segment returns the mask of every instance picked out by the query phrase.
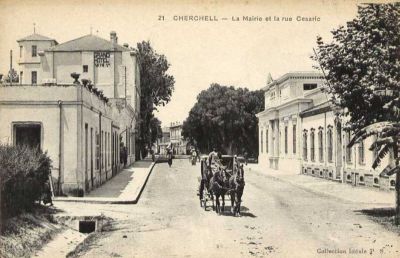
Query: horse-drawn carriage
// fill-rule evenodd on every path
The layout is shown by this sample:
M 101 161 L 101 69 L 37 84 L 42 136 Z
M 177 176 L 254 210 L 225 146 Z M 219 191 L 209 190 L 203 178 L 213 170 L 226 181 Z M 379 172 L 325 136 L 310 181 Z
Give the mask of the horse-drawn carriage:
M 235 215 L 240 215 L 240 205 L 244 187 L 244 171 L 242 166 L 236 156 L 228 155 L 223 155 L 213 167 L 212 167 L 207 158 L 203 156 L 201 159 L 201 175 L 199 189 L 200 204 L 206 211 L 208 202 L 211 201 L 213 209 L 218 213 L 224 212 L 225 202 L 225 195 L 230 196 L 231 204 L 231 212 Z M 219 197 L 222 197 L 222 209 L 219 201 Z M 214 207 L 214 197 L 216 205 Z

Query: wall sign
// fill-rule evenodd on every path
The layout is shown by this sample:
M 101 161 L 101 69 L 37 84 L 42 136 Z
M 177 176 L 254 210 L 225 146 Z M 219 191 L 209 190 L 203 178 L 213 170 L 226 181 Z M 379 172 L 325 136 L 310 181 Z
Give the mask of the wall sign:
M 109 67 L 110 65 L 110 52 L 94 52 L 94 65 L 97 67 Z

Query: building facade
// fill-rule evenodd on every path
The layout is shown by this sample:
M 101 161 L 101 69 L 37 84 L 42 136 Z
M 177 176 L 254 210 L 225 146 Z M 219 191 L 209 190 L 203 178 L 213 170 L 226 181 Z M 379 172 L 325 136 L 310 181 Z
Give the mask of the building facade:
M 259 121 L 259 163 L 262 167 L 296 173 L 301 173 L 313 176 L 350 184 L 357 186 L 366 186 L 375 187 L 387 190 L 394 189 L 395 177 L 380 176 L 381 171 L 392 157 L 391 153 L 384 159 L 381 166 L 374 170 L 370 168 L 377 153 L 368 149 L 374 141 L 373 137 L 368 138 L 363 142 L 350 148 L 346 147 L 352 136 L 351 132 L 343 130 L 342 125 L 346 122 L 337 115 L 337 111 L 331 104 L 327 95 L 322 90 L 325 81 L 321 73 L 310 72 L 295 72 L 286 74 L 276 80 L 269 77 L 267 86 L 263 88 L 265 95 L 265 110 L 257 114 Z
M 157 154 L 166 155 L 167 153 L 167 151 L 166 150 L 171 141 L 170 132 L 170 128 L 168 127 L 163 127 L 162 130 L 162 137 L 157 139 L 156 146 L 156 152 Z
M 268 84 L 262 89 L 265 93 L 265 109 L 257 115 L 259 121 L 259 163 L 267 167 L 284 170 L 293 169 L 299 170 L 301 167 L 301 143 L 298 137 L 301 130 L 301 119 L 298 114 L 310 107 L 313 103 L 313 98 L 315 98 L 315 102 L 320 102 L 324 100 L 321 96 L 317 96 L 324 78 L 318 73 L 298 73 L 287 73 L 280 78 L 274 81 L 269 75 Z
M 19 85 L 1 85 L 0 90 L 0 141 L 5 144 L 28 145 L 47 151 L 52 161 L 52 179 L 57 192 L 66 194 L 81 192 L 86 193 L 111 178 L 122 168 L 120 152 L 121 148 L 126 147 L 127 151 L 126 161 L 128 166 L 135 161 L 135 151 L 136 123 L 140 106 L 140 87 L 139 68 L 136 58 L 136 53 L 125 46 L 118 45 L 116 33 L 111 31 L 109 41 L 93 35 L 88 35 L 60 44 L 55 40 L 40 35 L 34 34 L 17 41 L 20 47 L 19 73 L 21 77 Z M 82 83 L 71 77 L 74 72 L 82 79 Z
M 173 150 L 173 154 L 183 155 L 187 154 L 187 142 L 182 135 L 182 129 L 183 123 L 181 122 L 172 122 L 170 126 L 170 139 L 172 146 Z

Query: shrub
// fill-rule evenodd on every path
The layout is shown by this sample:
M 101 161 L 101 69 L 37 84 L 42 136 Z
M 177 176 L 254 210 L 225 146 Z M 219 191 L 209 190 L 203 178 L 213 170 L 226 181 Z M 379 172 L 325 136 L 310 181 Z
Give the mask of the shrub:
M 39 200 L 44 191 L 45 185 L 51 172 L 51 161 L 47 154 L 38 149 L 32 149 L 26 146 L 18 146 L 0 145 L 0 187 L 1 193 L 0 198 L 2 219 L 19 214 L 23 211 L 31 211 L 35 201 Z

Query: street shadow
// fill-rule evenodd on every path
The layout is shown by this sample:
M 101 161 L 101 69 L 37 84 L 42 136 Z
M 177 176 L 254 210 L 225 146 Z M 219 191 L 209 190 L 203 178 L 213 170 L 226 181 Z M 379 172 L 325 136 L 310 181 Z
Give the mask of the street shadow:
M 151 165 L 152 161 L 153 160 L 141 160 L 134 162 L 131 167 L 136 168 L 147 168 Z
M 383 208 L 375 208 L 369 209 L 355 210 L 356 213 L 366 215 L 373 217 L 391 217 L 395 216 L 395 208 L 391 207 L 385 207 Z
M 257 216 L 250 212 L 249 213 L 249 209 L 245 206 L 241 206 L 241 217 L 245 217 L 256 218 Z M 222 216 L 235 217 L 231 212 L 231 205 L 225 205 L 225 207 L 224 212 L 220 215 Z M 207 207 L 207 211 L 210 211 L 215 212 L 215 210 L 213 210 L 211 206 L 209 207 Z

